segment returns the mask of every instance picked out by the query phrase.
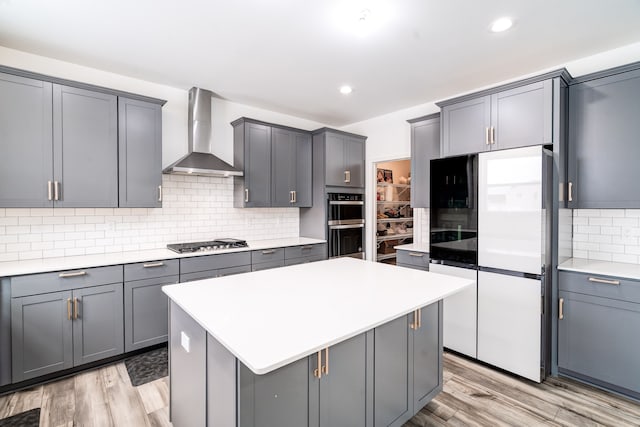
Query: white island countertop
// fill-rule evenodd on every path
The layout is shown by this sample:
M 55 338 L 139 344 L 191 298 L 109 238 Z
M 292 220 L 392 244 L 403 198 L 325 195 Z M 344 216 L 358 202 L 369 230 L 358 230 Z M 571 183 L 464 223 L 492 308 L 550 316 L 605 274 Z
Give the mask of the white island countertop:
M 157 249 L 74 256 L 16 261 L 0 262 L 0 277 L 6 277 L 47 272 L 116 265 L 200 256 L 268 249 L 272 248 L 316 244 L 324 243 L 327 241 L 302 237 L 295 237 L 291 238 L 271 239 L 247 241 L 249 247 L 179 254 L 168 249 Z
M 473 283 L 471 280 L 350 258 L 339 258 L 318 262 L 174 285 L 163 286 L 163 292 L 237 358 L 256 374 L 264 374 L 383 324 L 462 290 Z

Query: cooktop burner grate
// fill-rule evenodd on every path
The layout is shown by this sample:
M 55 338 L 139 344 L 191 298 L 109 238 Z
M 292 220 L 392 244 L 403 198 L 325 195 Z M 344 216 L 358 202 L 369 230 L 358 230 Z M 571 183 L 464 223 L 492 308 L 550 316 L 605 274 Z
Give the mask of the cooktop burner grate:
M 184 253 L 203 252 L 234 248 L 241 248 L 248 247 L 248 243 L 244 240 L 228 238 L 222 238 L 209 241 L 175 244 L 167 244 L 168 249 L 178 253 Z

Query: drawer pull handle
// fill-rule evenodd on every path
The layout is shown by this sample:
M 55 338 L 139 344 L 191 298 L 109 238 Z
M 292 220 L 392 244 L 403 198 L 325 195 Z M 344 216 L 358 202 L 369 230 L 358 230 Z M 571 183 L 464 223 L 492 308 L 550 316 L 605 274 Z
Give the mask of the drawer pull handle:
M 64 273 L 60 273 L 59 276 L 61 278 L 67 278 L 83 276 L 87 274 L 85 271 L 78 271 L 76 272 Z
M 591 282 L 600 283 L 604 284 L 615 285 L 615 286 L 620 285 L 620 281 L 618 280 L 610 280 L 593 277 L 589 277 L 588 280 Z
M 561 321 L 564 317 L 563 311 L 564 305 L 564 298 L 560 298 L 559 301 L 559 316 L 558 316 Z
M 305 246 L 301 247 L 301 250 L 311 250 L 312 248 L 312 246 Z
M 151 263 L 143 264 L 143 267 L 146 268 L 150 268 L 164 266 L 164 263 L 162 262 L 154 262 L 156 263 Z
M 276 253 L 275 252 L 275 250 L 273 249 L 269 250 L 264 250 L 263 249 L 262 254 L 267 255 Z
M 424 254 L 412 252 L 409 252 L 409 255 L 413 257 L 418 257 L 422 258 L 424 255 Z

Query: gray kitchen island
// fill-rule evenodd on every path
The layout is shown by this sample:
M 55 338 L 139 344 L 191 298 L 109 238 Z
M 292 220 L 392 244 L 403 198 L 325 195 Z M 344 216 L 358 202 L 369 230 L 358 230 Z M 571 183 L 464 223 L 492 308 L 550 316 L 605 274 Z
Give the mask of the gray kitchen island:
M 171 421 L 175 427 L 209 426 L 214 427 L 401 426 L 442 390 L 442 299 L 471 285 L 473 281 L 433 273 L 348 258 L 340 258 L 320 262 L 162 287 L 170 300 L 170 401 Z

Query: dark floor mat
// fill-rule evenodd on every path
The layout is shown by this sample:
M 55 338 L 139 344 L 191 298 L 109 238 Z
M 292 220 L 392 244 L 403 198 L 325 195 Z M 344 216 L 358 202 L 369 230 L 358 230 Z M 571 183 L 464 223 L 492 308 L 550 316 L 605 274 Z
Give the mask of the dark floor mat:
M 0 427 L 39 427 L 40 421 L 40 414 L 41 410 L 40 408 L 36 408 L 4 419 L 0 419 Z
M 163 347 L 148 352 L 125 359 L 125 363 L 132 385 L 137 386 L 150 382 L 168 375 L 168 358 L 167 347 Z

